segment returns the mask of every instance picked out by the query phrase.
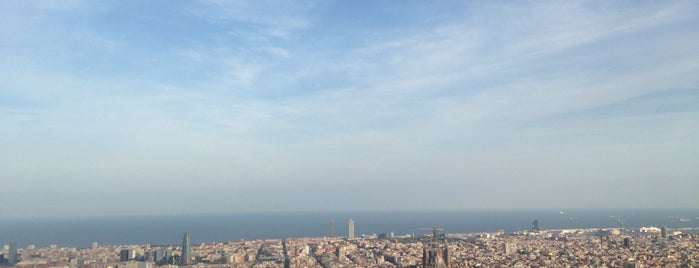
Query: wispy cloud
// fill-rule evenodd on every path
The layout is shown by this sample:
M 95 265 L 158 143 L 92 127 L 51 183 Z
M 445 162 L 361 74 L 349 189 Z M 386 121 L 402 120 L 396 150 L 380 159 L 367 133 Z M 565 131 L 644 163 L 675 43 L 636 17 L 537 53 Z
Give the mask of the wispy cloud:
M 695 185 L 697 125 L 696 94 L 687 94 L 699 84 L 697 6 L 694 2 L 633 3 L 565 2 L 510 3 L 480 3 L 453 6 L 452 12 L 433 14 L 419 2 L 400 3 L 405 14 L 381 6 L 357 6 L 356 17 L 329 13 L 335 2 L 274 2 L 201 1 L 174 5 L 167 9 L 138 9 L 117 3 L 95 6 L 89 2 L 62 2 L 54 8 L 4 1 L 0 10 L 0 49 L 13 52 L 0 54 L 0 179 L 21 178 L 24 182 L 9 182 L 22 190 L 57 178 L 70 186 L 91 181 L 101 191 L 129 180 L 146 186 L 169 185 L 151 194 L 159 198 L 187 187 L 206 200 L 191 206 L 227 210 L 215 205 L 231 191 L 246 197 L 261 190 L 291 200 L 292 194 L 313 187 L 326 187 L 326 192 L 347 197 L 325 207 L 364 208 L 382 200 L 378 198 L 355 200 L 322 183 L 330 180 L 359 194 L 378 197 L 378 190 L 390 187 L 402 195 L 387 197 L 404 206 L 426 208 L 435 205 L 400 198 L 412 194 L 438 195 L 453 208 L 469 208 L 478 198 L 495 197 L 494 208 L 525 199 L 521 191 L 504 189 L 500 185 L 531 186 L 538 193 L 558 192 L 555 185 L 579 188 L 580 196 L 571 195 L 569 206 L 584 206 L 584 194 L 597 191 L 596 184 L 607 183 L 618 186 L 637 178 L 655 186 L 657 177 L 673 177 L 674 182 Z M 425 177 L 435 184 L 454 185 L 442 193 L 424 192 Z M 300 202 L 313 203 L 331 198 L 322 191 L 300 198 Z M 130 15 L 137 23 L 107 21 L 101 15 Z M 551 196 L 525 206 L 544 206 L 562 196 Z M 257 205 L 242 197 L 235 210 Z M 651 170 L 640 168 L 668 160 L 672 163 Z M 675 203 L 696 204 L 692 194 Z M 375 8 L 373 17 L 363 16 L 361 10 Z M 634 184 L 633 190 L 643 193 L 650 191 Z
M 293 2 L 270 0 L 250 2 L 246 1 L 201 0 L 203 8 L 194 10 L 193 12 L 206 18 L 223 23 L 230 22 L 236 22 L 241 24 L 234 24 L 230 30 L 237 33 L 251 31 L 271 37 L 282 38 L 288 38 L 295 31 L 301 30 L 309 26 L 313 22 L 308 17 L 310 13 L 315 5 L 312 1 Z
M 475 104 L 482 103 L 491 114 L 509 110 L 518 103 L 531 105 L 515 107 L 514 114 L 525 115 L 521 108 L 529 108 L 533 111 L 548 107 L 553 108 L 548 114 L 606 104 L 653 91 L 690 85 L 695 81 L 687 74 L 697 70 L 692 58 L 659 58 L 653 55 L 671 56 L 666 53 L 678 49 L 685 51 L 690 50 L 695 36 L 674 36 L 676 44 L 660 48 L 655 44 L 639 44 L 629 51 L 610 50 L 607 44 L 629 42 L 648 35 L 662 35 L 662 27 L 692 18 L 694 5 L 681 4 L 636 10 L 625 7 L 610 7 L 604 12 L 577 3 L 502 8 L 513 14 L 512 18 L 498 19 L 499 28 L 488 30 L 492 22 L 456 21 L 452 24 L 421 30 L 405 38 L 382 40 L 359 49 L 352 56 L 348 68 L 356 81 L 363 82 L 379 91 L 390 91 L 387 95 L 396 97 L 415 90 L 434 92 L 424 94 L 439 97 L 444 94 L 468 96 L 470 92 L 476 92 L 476 99 L 465 99 L 467 103 Z M 625 62 L 638 64 L 630 68 L 622 66 Z M 532 13 L 536 16 L 513 16 L 522 13 Z M 592 55 L 589 59 L 577 58 L 586 54 Z M 486 15 L 497 18 L 497 11 Z

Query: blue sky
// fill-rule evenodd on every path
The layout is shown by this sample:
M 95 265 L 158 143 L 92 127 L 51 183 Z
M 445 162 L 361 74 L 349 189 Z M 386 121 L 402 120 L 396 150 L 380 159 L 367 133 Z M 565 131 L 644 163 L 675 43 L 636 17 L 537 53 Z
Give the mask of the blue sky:
M 695 1 L 286 1 L 1 1 L 0 8 L 0 202 L 4 216 L 19 217 L 294 210 L 402 209 L 647 208 L 696 208 L 699 196 L 699 66 L 699 4 Z

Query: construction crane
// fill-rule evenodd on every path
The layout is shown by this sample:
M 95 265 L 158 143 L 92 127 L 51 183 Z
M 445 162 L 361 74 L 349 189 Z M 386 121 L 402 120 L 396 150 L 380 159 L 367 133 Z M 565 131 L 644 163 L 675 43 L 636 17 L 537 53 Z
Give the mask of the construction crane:
M 623 233 L 625 228 L 623 219 L 621 218 L 617 218 L 617 220 L 619 224 L 620 228 L 620 232 Z
M 423 242 L 423 249 L 422 268 L 436 268 L 449 267 L 449 257 L 448 244 L 445 238 L 441 243 L 439 240 L 439 232 L 444 230 L 441 227 L 434 226 L 430 228 L 416 228 L 422 230 L 432 230 L 433 235 L 431 241 Z
M 433 234 L 433 241 L 435 241 L 436 242 L 439 238 L 439 232 L 444 230 L 443 228 L 435 226 L 434 226 L 430 228 L 421 227 L 423 228 L 416 228 L 419 230 L 432 230 Z

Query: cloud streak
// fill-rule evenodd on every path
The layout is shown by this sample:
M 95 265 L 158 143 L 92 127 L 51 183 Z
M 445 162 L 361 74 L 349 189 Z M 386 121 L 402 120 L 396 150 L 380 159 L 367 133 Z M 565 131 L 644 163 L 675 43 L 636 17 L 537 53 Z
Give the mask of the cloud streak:
M 546 208 L 561 205 L 568 207 L 633 207 L 692 206 L 698 200 L 687 189 L 696 188 L 699 130 L 696 91 L 699 69 L 697 5 L 691 2 L 647 3 L 483 3 L 451 7 L 449 14 L 409 1 L 396 10 L 379 3 L 354 6 L 351 15 L 331 13 L 342 3 L 205 1 L 172 5 L 168 10 L 149 5 L 70 3 L 64 16 L 52 8 L 24 7 L 14 2 L 3 2 L 8 17 L 0 26 L 2 58 L 0 65 L 0 180 L 15 191 L 0 197 L 2 202 L 22 197 L 37 185 L 46 186 L 41 202 L 54 202 L 67 193 L 102 192 L 105 200 L 84 208 L 85 213 L 148 213 L 149 209 L 183 208 L 172 213 L 299 209 L 295 203 L 314 204 L 310 209 L 427 208 Z M 604 185 L 658 198 L 618 200 Z M 104 212 L 99 207 L 126 196 L 131 202 Z M 188 192 L 197 201 L 170 200 L 171 192 Z M 154 199 L 175 201 L 141 209 L 134 205 Z M 133 193 L 110 194 L 110 189 L 127 183 Z M 137 24 L 107 18 L 130 14 Z M 416 195 L 438 198 L 436 204 L 412 199 Z M 592 203 L 587 196 L 601 192 L 610 195 Z M 22 216 L 32 209 L 18 208 L 6 213 Z M 64 213 L 72 204 L 56 204 L 56 213 Z M 261 203 L 255 197 L 260 195 L 276 197 Z M 667 183 L 688 186 L 681 189 L 663 186 Z

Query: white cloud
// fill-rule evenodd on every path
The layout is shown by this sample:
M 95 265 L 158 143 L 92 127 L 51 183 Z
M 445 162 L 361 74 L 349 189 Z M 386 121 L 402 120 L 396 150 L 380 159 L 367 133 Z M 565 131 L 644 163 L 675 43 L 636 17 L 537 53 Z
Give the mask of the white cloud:
M 359 88 L 370 88 L 385 98 L 398 98 L 424 96 L 448 97 L 456 92 L 460 97 L 453 101 L 463 104 L 464 108 L 476 113 L 498 117 L 504 112 L 511 117 L 536 117 L 604 105 L 650 92 L 688 86 L 697 83 L 689 74 L 696 71 L 696 59 L 667 53 L 678 50 L 691 54 L 697 37 L 673 36 L 659 47 L 650 40 L 656 39 L 661 27 L 689 19 L 697 8 L 692 4 L 679 3 L 658 8 L 633 9 L 626 7 L 611 7 L 604 11 L 578 3 L 559 3 L 512 8 L 506 18 L 497 17 L 497 29 L 488 29 L 493 21 L 481 22 L 468 18 L 435 28 L 422 29 L 408 36 L 381 40 L 358 49 L 349 56 L 348 71 Z M 594 48 L 610 58 L 583 59 L 578 63 L 557 63 L 553 60 L 572 59 L 584 53 L 594 55 Z M 607 51 L 594 47 L 606 43 L 620 43 L 633 49 Z M 645 43 L 633 44 L 633 35 L 654 35 Z M 639 66 L 623 66 L 624 62 L 639 62 Z M 373 94 L 361 92 L 359 99 Z M 558 65 L 560 69 L 553 69 L 546 64 Z M 600 67 L 614 68 L 613 73 Z M 485 110 L 478 112 L 472 110 L 478 107 Z M 475 97 L 463 99 L 467 94 Z M 542 71 L 530 71 L 538 67 Z
M 350 181 L 417 194 L 425 177 L 437 184 L 482 187 L 471 192 L 476 196 L 520 195 L 514 190 L 492 191 L 486 190 L 508 183 L 523 187 L 528 181 L 546 191 L 555 191 L 554 182 L 580 187 L 582 194 L 596 190 L 584 183 L 590 176 L 617 186 L 638 176 L 651 183 L 654 176 L 673 175 L 683 182 L 692 175 L 697 128 L 694 111 L 625 117 L 601 116 L 556 121 L 557 116 L 591 110 L 650 94 L 698 85 L 697 32 L 685 24 L 695 20 L 696 4 L 679 2 L 636 9 L 563 2 L 510 7 L 486 4 L 487 9 L 400 31 L 388 31 L 377 26 L 370 38 L 319 34 L 315 43 L 294 42 L 295 35 L 311 28 L 324 29 L 311 19 L 313 6 L 294 2 L 208 2 L 196 14 L 219 25 L 201 41 L 175 43 L 160 56 L 166 64 L 156 62 L 135 71 L 186 69 L 164 75 L 131 77 L 129 70 L 116 69 L 114 74 L 79 72 L 70 64 L 47 64 L 40 58 L 25 52 L 2 56 L 0 95 L 20 99 L 32 105 L 0 107 L 0 178 L 27 177 L 26 185 L 55 176 L 70 183 L 100 180 L 115 186 L 121 176 L 152 186 L 174 181 L 166 190 L 175 191 L 203 184 L 202 191 L 223 195 L 232 186 L 261 191 L 301 191 L 329 180 L 335 183 Z M 76 48 L 75 55 L 140 47 L 88 31 L 54 42 Z M 673 158 L 674 164 L 652 171 L 634 168 Z M 471 200 L 444 196 L 458 208 L 468 207 Z M 311 203 L 328 197 L 311 193 L 304 201 Z M 430 206 L 393 196 L 397 203 Z M 353 209 L 351 201 L 332 204 Z M 346 185 L 363 193 L 376 194 L 353 185 Z M 583 197 L 574 197 L 569 205 L 579 204 Z M 215 203 L 212 198 L 193 207 Z M 30 40 L 46 38 L 27 33 Z M 163 192 L 154 191 L 153 196 L 168 196 Z M 134 54 L 115 53 L 114 58 Z
M 204 8 L 193 11 L 195 13 L 215 21 L 231 21 L 243 23 L 242 27 L 235 27 L 230 30 L 236 32 L 241 31 L 245 32 L 246 25 L 253 27 L 257 33 L 262 33 L 268 36 L 278 38 L 288 38 L 296 31 L 302 30 L 310 25 L 311 21 L 308 16 L 313 8 L 314 4 L 308 1 L 304 2 L 300 1 L 291 2 L 285 1 L 268 0 L 262 1 L 232 1 L 210 0 L 202 0 L 201 3 L 204 4 Z
M 262 49 L 272 55 L 283 58 L 290 58 L 291 56 L 290 52 L 287 50 L 283 48 L 271 46 L 267 47 L 265 47 Z

